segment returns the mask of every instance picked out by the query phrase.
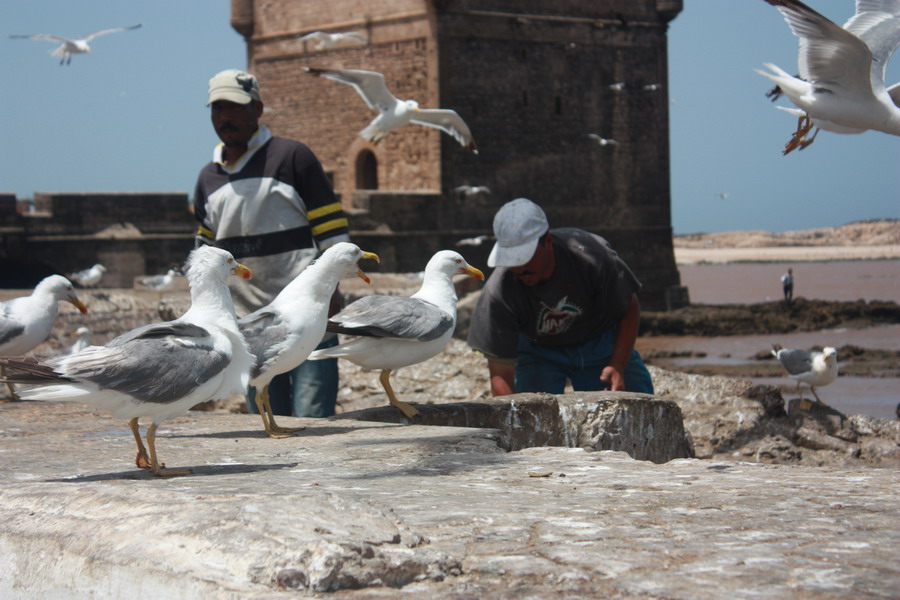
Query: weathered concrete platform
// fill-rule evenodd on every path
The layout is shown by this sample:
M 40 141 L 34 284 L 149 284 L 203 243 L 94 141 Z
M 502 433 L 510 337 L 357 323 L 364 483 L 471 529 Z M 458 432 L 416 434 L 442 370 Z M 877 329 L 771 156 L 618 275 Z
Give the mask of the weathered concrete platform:
M 900 543 L 900 475 L 896 470 L 794 467 L 681 459 L 662 464 L 635 460 L 623 453 L 555 447 L 502 451 L 494 430 L 337 420 L 281 419 L 283 425 L 309 425 L 297 438 L 266 440 L 257 416 L 198 413 L 164 423 L 157 441 L 161 458 L 171 467 L 191 467 L 192 476 L 160 480 L 133 467 L 134 444 L 126 424 L 82 405 L 22 403 L 0 405 L 0 590 L 1 598 L 283 598 L 287 597 L 459 599 L 480 598 L 894 598 L 900 588 L 900 568 L 895 555 Z

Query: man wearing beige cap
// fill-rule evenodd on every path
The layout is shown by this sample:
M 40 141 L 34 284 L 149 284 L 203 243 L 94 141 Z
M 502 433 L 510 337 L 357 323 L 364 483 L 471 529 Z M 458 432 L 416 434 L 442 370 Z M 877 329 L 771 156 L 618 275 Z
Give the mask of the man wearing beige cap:
M 568 379 L 576 391 L 614 390 L 654 393 L 650 375 L 634 346 L 640 318 L 640 309 L 636 294 L 642 285 L 603 237 L 575 228 L 550 229 L 545 213 L 536 203 L 524 198 L 519 198 L 503 205 L 494 218 L 493 227 L 497 241 L 488 258 L 488 266 L 496 268 L 483 288 L 470 324 L 468 343 L 487 357 L 492 395 L 499 396 L 520 392 L 563 393 Z
M 233 69 L 219 72 L 209 81 L 208 95 L 212 124 L 221 142 L 214 150 L 213 160 L 202 169 L 198 177 L 194 197 L 194 215 L 200 223 L 196 244 L 209 244 L 226 249 L 254 272 L 251 280 L 234 280 L 230 286 L 239 317 L 265 306 L 323 250 L 338 242 L 349 241 L 347 221 L 318 159 L 306 145 L 296 141 L 274 136 L 266 126 L 258 123 L 264 111 L 257 78 L 249 73 Z M 335 413 L 338 376 L 337 360 L 305 362 L 293 371 L 275 377 L 269 387 L 270 404 L 275 414 L 324 417 Z M 337 343 L 336 336 L 332 336 L 319 347 L 329 347 Z M 249 411 L 256 412 L 255 402 L 248 401 Z

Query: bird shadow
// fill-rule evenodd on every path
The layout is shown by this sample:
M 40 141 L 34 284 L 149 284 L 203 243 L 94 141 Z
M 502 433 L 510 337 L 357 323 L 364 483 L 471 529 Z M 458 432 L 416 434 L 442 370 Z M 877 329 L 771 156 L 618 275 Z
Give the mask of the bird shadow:
M 324 426 L 308 427 L 300 431 L 296 432 L 291 436 L 283 439 L 310 437 L 321 437 L 335 435 L 346 434 L 365 429 L 384 429 L 391 425 L 379 424 L 377 425 L 358 425 L 342 427 L 340 426 Z M 265 430 L 261 429 L 255 430 L 248 430 L 226 431 L 207 433 L 195 433 L 173 434 L 166 436 L 172 438 L 219 438 L 223 439 L 236 438 L 266 438 Z
M 181 479 L 188 477 L 196 477 L 219 476 L 251 473 L 264 471 L 294 468 L 300 463 L 278 463 L 274 464 L 240 464 L 218 465 L 202 465 L 186 467 L 176 467 L 180 469 L 187 469 L 191 472 L 183 476 L 173 477 L 156 477 L 149 471 L 140 469 L 91 475 L 79 475 L 71 477 L 48 479 L 43 481 L 49 483 L 78 483 L 126 480 Z

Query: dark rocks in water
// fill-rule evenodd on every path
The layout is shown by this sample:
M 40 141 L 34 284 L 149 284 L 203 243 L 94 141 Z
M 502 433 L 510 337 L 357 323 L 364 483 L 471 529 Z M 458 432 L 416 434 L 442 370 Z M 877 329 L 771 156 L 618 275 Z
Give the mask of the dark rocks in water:
M 743 305 L 710 305 L 696 304 L 666 312 L 642 311 L 640 335 L 685 335 L 708 336 L 788 333 L 800 331 L 811 331 L 839 327 L 863 327 L 882 324 L 900 324 L 900 305 L 894 302 L 882 301 L 863 301 L 841 302 L 805 299 L 801 297 L 786 305 L 781 301 Z

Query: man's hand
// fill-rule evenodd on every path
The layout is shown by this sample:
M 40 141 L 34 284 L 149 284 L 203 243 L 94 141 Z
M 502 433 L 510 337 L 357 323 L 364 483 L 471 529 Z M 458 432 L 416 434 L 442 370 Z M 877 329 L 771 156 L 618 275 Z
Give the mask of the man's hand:
M 623 374 L 619 370 L 612 366 L 606 366 L 601 372 L 599 379 L 602 381 L 607 383 L 610 391 L 625 391 L 625 382 Z

